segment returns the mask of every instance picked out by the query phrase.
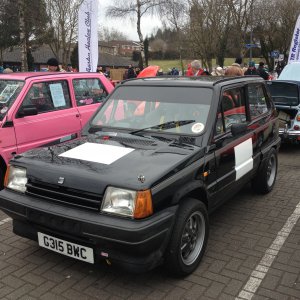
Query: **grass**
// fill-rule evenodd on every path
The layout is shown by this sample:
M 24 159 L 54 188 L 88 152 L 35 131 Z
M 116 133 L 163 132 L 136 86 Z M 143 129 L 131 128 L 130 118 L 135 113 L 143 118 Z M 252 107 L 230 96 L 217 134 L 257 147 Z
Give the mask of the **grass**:
M 181 60 L 149 60 L 149 65 L 156 65 L 160 66 L 163 70 L 164 72 L 168 72 L 168 69 L 173 69 L 171 68 L 175 67 L 179 70 L 181 70 L 180 61 Z M 224 66 L 228 66 L 235 62 L 235 58 L 225 58 Z M 185 70 L 187 69 L 187 65 L 193 60 L 183 60 L 183 65 Z M 252 59 L 256 62 L 258 62 L 262 59 L 260 58 L 254 58 Z M 213 67 L 216 66 L 216 61 L 214 58 L 212 64 Z M 245 57 L 244 62 L 248 63 L 249 59 Z

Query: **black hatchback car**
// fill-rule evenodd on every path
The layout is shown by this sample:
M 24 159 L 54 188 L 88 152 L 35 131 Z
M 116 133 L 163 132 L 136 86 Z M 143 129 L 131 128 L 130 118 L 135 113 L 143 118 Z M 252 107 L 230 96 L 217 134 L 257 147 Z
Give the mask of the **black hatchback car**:
M 204 253 L 207 242 L 209 229 L 208 214 L 251 181 L 254 189 L 261 193 L 269 193 L 275 184 L 277 169 L 277 155 L 280 144 L 278 133 L 278 120 L 274 106 L 268 93 L 263 79 L 248 77 L 228 78 L 205 76 L 200 78 L 162 77 L 137 79 L 126 81 L 118 86 L 91 119 L 81 138 L 60 144 L 52 144 L 14 157 L 6 174 L 5 189 L 0 192 L 0 208 L 13 218 L 13 229 L 16 234 L 38 241 L 41 247 L 90 263 L 106 260 L 110 264 L 120 265 L 134 271 L 146 271 L 162 263 L 175 275 L 187 275 L 196 269 Z

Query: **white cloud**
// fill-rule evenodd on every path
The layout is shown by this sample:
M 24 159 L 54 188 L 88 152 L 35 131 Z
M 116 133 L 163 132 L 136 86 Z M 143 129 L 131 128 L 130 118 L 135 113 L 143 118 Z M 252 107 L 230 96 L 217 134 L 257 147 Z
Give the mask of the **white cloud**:
M 113 28 L 125 34 L 128 38 L 136 41 L 139 39 L 138 36 L 136 26 L 136 20 L 132 22 L 129 18 L 124 20 L 118 19 L 111 19 L 105 16 L 106 8 L 113 3 L 111 0 L 99 0 L 98 9 L 98 21 L 101 26 L 105 26 L 111 28 Z M 143 16 L 141 20 L 141 29 L 144 39 L 147 35 L 150 36 L 154 30 L 162 26 L 162 25 L 158 17 L 154 16 Z

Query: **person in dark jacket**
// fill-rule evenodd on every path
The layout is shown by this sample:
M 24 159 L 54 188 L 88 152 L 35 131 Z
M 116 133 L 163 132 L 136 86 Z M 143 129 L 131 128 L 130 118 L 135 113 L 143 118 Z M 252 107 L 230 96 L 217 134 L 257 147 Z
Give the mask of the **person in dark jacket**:
M 261 76 L 264 80 L 268 80 L 269 76 L 268 71 L 267 73 L 264 67 L 264 62 L 260 62 L 259 65 L 258 69 L 257 70 L 259 74 L 259 76 Z
M 254 61 L 250 61 L 252 62 L 249 62 L 249 66 L 247 70 L 245 71 L 244 75 L 260 76 L 259 75 L 259 74 L 255 66 L 255 62 Z
M 132 65 L 129 65 L 129 67 L 127 73 L 127 79 L 134 78 L 136 77 L 136 74 L 134 69 Z

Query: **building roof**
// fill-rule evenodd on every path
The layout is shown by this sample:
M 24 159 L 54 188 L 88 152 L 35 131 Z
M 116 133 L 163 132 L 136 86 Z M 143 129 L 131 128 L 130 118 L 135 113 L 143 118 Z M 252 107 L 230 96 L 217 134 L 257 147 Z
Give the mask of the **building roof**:
M 128 58 L 101 52 L 99 54 L 98 64 L 103 66 L 120 67 L 127 67 L 130 63 L 136 67 L 137 63 L 132 61 Z M 34 64 L 41 64 L 45 65 L 48 59 L 55 56 L 54 55 L 51 49 L 48 45 L 45 45 L 32 49 L 31 53 L 34 59 Z M 21 47 L 14 47 L 12 48 L 8 48 L 3 51 L 3 63 L 21 63 Z
M 102 66 L 119 67 L 128 67 L 129 64 L 132 64 L 133 66 L 137 66 L 137 62 L 134 62 L 128 58 L 115 55 L 113 55 L 106 53 L 99 53 L 98 64 Z

